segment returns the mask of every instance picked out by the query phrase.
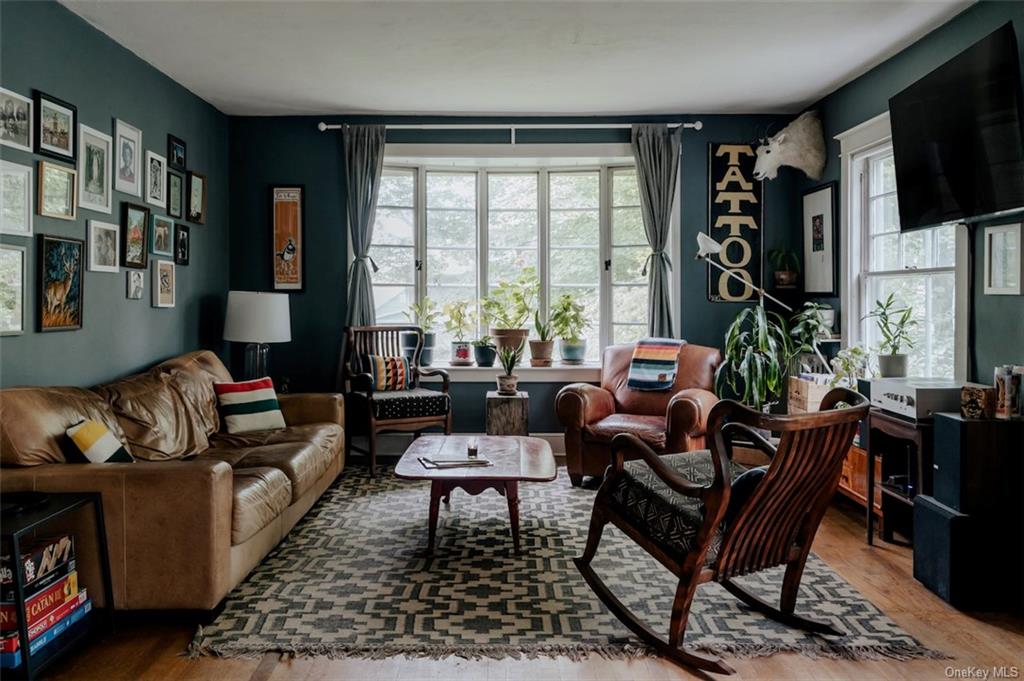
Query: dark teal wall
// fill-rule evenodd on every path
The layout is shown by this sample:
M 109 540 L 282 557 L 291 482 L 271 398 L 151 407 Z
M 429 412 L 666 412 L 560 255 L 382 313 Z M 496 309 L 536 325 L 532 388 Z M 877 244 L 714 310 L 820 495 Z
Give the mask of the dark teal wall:
M 26 285 L 26 334 L 0 339 L 0 385 L 88 385 L 123 375 L 173 355 L 203 347 L 222 350 L 220 336 L 223 302 L 228 285 L 227 258 L 229 232 L 228 209 L 228 118 L 55 2 L 4 2 L 0 3 L 0 84 L 29 98 L 35 88 L 77 105 L 79 122 L 111 135 L 115 116 L 141 129 L 144 147 L 165 156 L 168 132 L 186 140 L 189 166 L 209 177 L 208 216 L 206 225 L 191 225 L 191 265 L 177 268 L 177 301 L 174 309 L 158 309 L 150 307 L 150 277 L 147 271 L 144 299 L 127 301 L 125 269 L 118 274 L 84 272 L 84 327 L 78 331 L 36 333 L 36 240 L 5 236 L 2 241 L 29 247 L 29 267 Z M 111 215 L 80 209 L 75 223 L 33 215 L 35 233 L 85 239 L 88 219 L 119 223 L 121 201 L 142 203 L 142 199 L 115 192 Z M 43 157 L 1 146 L 0 158 L 32 167 Z
M 832 137 L 886 111 L 889 98 L 1007 22 L 1013 21 L 1024 65 L 1024 2 L 980 2 L 874 69 L 829 95 L 815 106 L 821 114 L 829 147 L 828 163 L 823 181 L 840 180 L 839 145 Z M 976 254 L 975 262 L 974 327 L 975 344 L 973 362 L 975 379 L 990 383 L 995 364 L 1020 363 L 1024 355 L 1024 296 L 985 296 L 982 287 L 983 224 L 972 228 Z M 803 181 L 800 190 L 817 183 Z M 1010 222 L 1021 222 L 1018 216 Z

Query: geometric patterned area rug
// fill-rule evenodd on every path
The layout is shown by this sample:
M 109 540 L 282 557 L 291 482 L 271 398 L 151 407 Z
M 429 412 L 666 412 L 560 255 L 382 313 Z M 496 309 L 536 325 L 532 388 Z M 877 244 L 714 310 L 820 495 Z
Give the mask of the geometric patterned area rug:
M 506 500 L 491 489 L 474 498 L 457 489 L 447 509 L 442 503 L 437 546 L 432 557 L 425 554 L 429 483 L 397 480 L 387 468 L 371 480 L 364 469 L 352 465 L 285 539 L 230 595 L 222 614 L 210 625 L 200 628 L 189 648 L 189 655 L 254 656 L 269 653 L 376 658 L 395 656 L 493 658 L 565 655 L 577 659 L 592 652 L 612 658 L 653 654 L 602 606 L 571 562 L 583 550 L 595 491 L 571 487 L 563 469 L 551 483 L 520 484 L 522 556 L 512 551 Z M 784 626 L 751 610 L 716 584 L 702 584 L 695 599 L 685 637 L 687 647 L 732 657 L 762 656 L 790 650 L 804 655 L 854 659 L 943 657 L 910 637 L 816 556 L 811 556 L 805 570 L 796 611 L 831 623 L 847 635 L 827 638 Z M 666 632 L 674 586 L 670 573 L 609 524 L 593 566 L 619 598 L 659 632 Z M 782 571 L 773 569 L 739 580 L 763 598 L 777 603 Z

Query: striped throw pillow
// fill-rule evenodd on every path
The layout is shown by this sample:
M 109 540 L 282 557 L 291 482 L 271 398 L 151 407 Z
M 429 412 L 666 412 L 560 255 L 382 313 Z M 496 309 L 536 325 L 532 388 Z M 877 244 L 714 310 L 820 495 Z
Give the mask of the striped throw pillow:
M 219 411 L 229 434 L 236 434 L 285 428 L 286 426 L 276 395 L 272 381 L 268 376 L 264 378 L 241 382 L 214 382 L 214 389 L 218 399 Z
M 80 462 L 88 463 L 134 462 L 134 459 L 119 440 L 113 435 L 105 425 L 93 420 L 84 420 L 79 423 L 67 429 L 66 433 L 72 441 L 83 458 Z
M 374 391 L 388 391 L 407 390 L 410 384 L 410 372 L 407 357 L 400 356 L 364 355 L 361 359 L 361 371 L 372 375 Z

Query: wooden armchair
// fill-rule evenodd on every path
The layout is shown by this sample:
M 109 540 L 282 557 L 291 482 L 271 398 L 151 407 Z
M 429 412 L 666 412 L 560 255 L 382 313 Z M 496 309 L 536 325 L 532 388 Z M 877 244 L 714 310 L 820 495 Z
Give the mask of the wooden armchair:
M 841 635 L 829 625 L 802 617 L 794 612 L 800 581 L 813 538 L 838 485 L 842 465 L 859 423 L 870 407 L 862 394 L 836 387 L 822 399 L 821 412 L 802 415 L 768 415 L 729 400 L 720 401 L 711 411 L 707 430 L 711 449 L 660 456 L 632 433 L 613 438 L 613 462 L 597 494 L 584 554 L 574 562 L 603 603 L 637 636 L 675 663 L 718 673 L 734 673 L 724 661 L 685 650 L 683 640 L 692 600 L 698 585 L 713 579 L 746 604 L 767 616 L 791 626 L 823 634 Z M 605 525 L 610 521 L 678 577 L 666 641 L 635 617 L 607 587 L 591 567 Z M 765 602 L 736 584 L 732 578 L 786 564 L 779 608 Z M 737 433 L 772 458 L 769 465 L 748 471 L 732 461 L 732 437 Z M 765 440 L 755 429 L 768 429 L 781 434 L 777 448 Z
M 452 404 L 448 394 L 450 383 L 448 373 L 442 369 L 420 367 L 420 358 L 424 343 L 424 332 L 420 326 L 379 325 L 347 328 L 345 350 L 342 368 L 342 376 L 346 399 L 346 451 L 356 450 L 369 456 L 371 477 L 376 475 L 377 433 L 389 431 L 413 432 L 415 437 L 426 428 L 439 427 L 450 435 L 452 427 Z M 366 355 L 402 356 L 401 335 L 405 332 L 416 332 L 417 344 L 409 363 L 410 383 L 406 390 L 375 391 L 372 375 L 362 371 L 357 359 Z M 358 429 L 368 435 L 370 449 L 353 448 L 351 442 L 352 434 Z M 426 376 L 439 376 L 442 380 L 441 391 L 420 387 L 420 379 Z

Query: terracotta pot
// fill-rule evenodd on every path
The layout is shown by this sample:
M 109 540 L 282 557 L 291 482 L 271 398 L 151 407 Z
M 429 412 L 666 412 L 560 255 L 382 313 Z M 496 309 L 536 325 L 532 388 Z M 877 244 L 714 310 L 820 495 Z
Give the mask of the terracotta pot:
M 537 340 L 529 340 L 531 356 L 531 366 L 540 367 L 551 366 L 554 345 L 554 341 L 550 340 L 545 341 Z
M 774 279 L 777 286 L 792 286 L 796 284 L 798 274 L 794 271 L 782 270 L 778 270 L 774 272 Z
M 497 349 L 510 348 L 514 349 L 525 343 L 530 330 L 525 328 L 517 329 L 510 329 L 490 328 L 490 334 L 494 340 Z
M 472 364 L 473 358 L 473 353 L 470 341 L 451 341 L 451 355 L 450 364 L 454 366 L 467 366 Z
M 500 374 L 496 376 L 498 393 L 504 395 L 515 395 L 517 392 L 518 376 L 514 374 L 512 375 Z
M 907 377 L 907 354 L 878 354 L 879 373 L 881 377 Z

